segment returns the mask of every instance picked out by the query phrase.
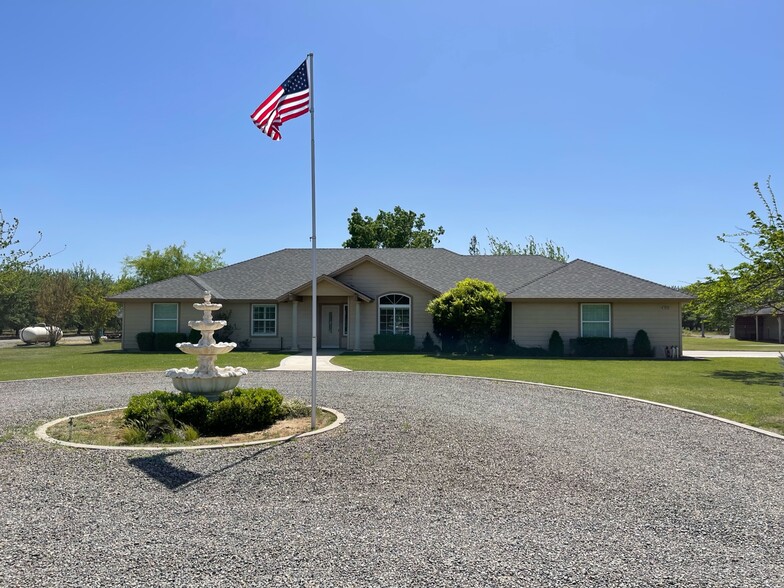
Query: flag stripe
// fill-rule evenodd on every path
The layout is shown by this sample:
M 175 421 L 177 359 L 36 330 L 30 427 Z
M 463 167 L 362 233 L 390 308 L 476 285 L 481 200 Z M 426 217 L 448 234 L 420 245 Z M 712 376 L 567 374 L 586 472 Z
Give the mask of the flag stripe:
M 280 140 L 281 136 L 279 129 L 281 125 L 289 120 L 301 116 L 310 110 L 310 91 L 307 67 L 307 61 L 305 61 L 277 88 L 273 91 L 271 95 L 261 103 L 251 115 L 251 119 L 257 127 L 274 140 Z

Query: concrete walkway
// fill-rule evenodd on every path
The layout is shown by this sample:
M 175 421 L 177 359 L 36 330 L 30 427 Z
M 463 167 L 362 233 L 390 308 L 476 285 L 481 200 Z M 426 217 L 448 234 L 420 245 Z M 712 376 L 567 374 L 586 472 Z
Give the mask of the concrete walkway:
M 266 371 L 311 371 L 312 367 L 312 356 L 310 351 L 306 351 L 295 355 L 289 356 L 283 359 L 278 367 L 269 369 Z M 341 351 L 326 350 L 319 350 L 317 353 L 317 360 L 316 367 L 317 371 L 352 371 L 346 368 L 332 364 L 331 361 L 335 356 L 341 353 Z
M 683 350 L 683 357 L 704 359 L 717 358 L 778 358 L 780 353 L 776 351 L 731 351 Z

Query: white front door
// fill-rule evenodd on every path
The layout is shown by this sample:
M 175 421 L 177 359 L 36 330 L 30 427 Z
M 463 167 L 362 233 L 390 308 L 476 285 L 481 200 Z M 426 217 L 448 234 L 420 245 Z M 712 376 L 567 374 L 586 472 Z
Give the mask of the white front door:
M 321 335 L 320 346 L 323 348 L 339 348 L 340 340 L 340 305 L 323 305 L 321 308 L 321 324 L 320 329 Z

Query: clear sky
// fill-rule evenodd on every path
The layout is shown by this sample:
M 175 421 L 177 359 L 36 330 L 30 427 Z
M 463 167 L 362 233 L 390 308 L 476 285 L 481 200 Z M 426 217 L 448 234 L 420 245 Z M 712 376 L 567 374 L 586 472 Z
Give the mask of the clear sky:
M 784 203 L 784 5 L 781 0 L 535 1 L 307 1 L 293 2 L 169 0 L 99 1 L 4 0 L 0 5 L 0 209 L 6 217 L 19 217 L 23 244 L 31 244 L 38 229 L 45 234 L 39 250 L 57 252 L 45 266 L 66 269 L 78 261 L 118 276 L 123 258 L 185 241 L 189 252 L 225 249 L 224 259 L 231 264 L 285 247 L 311 247 L 309 117 L 285 123 L 282 142 L 273 142 L 253 126 L 249 113 L 306 58 L 314 52 L 318 246 L 338 248 L 347 237 L 347 218 L 354 207 L 371 216 L 397 205 L 426 214 L 427 226 L 446 228 L 439 245 L 466 254 L 473 233 L 485 247 L 487 232 L 519 244 L 529 235 L 562 245 L 570 255 L 668 285 L 684 285 L 708 275 L 708 264 L 736 265 L 740 257 L 715 236 L 746 224 L 746 213 L 760 204 L 751 187 L 770 176 Z

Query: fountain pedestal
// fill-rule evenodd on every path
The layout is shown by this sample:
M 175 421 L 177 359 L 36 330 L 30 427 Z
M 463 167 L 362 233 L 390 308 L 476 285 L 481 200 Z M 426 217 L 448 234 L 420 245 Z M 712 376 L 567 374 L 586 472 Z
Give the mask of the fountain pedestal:
M 217 356 L 231 351 L 236 347 L 236 343 L 230 342 L 217 343 L 214 338 L 214 332 L 226 326 L 226 321 L 212 319 L 212 313 L 222 308 L 222 304 L 212 303 L 210 291 L 204 293 L 204 302 L 193 303 L 193 307 L 203 312 L 202 320 L 189 321 L 189 327 L 202 333 L 199 343 L 177 343 L 177 348 L 184 353 L 197 356 L 197 368 L 173 368 L 166 371 L 165 376 L 172 378 L 172 383 L 177 390 L 202 395 L 211 400 L 217 400 L 222 392 L 236 388 L 242 376 L 247 375 L 247 369 L 240 367 L 218 367 L 214 365 Z

